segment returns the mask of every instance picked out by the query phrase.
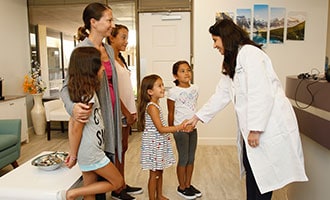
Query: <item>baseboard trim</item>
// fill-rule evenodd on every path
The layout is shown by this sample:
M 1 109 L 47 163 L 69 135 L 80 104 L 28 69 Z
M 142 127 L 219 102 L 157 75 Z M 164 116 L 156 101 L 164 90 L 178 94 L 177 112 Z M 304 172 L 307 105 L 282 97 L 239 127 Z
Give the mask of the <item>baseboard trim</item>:
M 236 138 L 222 138 L 206 137 L 199 137 L 198 140 L 198 145 L 236 145 Z

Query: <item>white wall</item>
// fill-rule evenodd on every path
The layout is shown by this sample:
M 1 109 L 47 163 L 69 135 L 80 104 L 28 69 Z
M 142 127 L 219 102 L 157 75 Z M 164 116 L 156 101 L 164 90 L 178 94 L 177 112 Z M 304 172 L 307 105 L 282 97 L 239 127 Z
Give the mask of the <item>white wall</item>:
M 24 75 L 27 74 L 30 68 L 30 52 L 29 41 L 28 20 L 27 5 L 26 0 L 0 0 L 0 13 L 1 17 L 0 22 L 0 27 L 2 28 L 0 38 L 1 49 L 0 58 L 0 77 L 4 78 L 3 87 L 3 96 L 12 95 L 19 95 L 24 94 L 22 85 L 24 80 Z
M 275 69 L 285 89 L 285 77 L 289 75 L 295 75 L 304 72 L 309 72 L 313 68 L 318 68 L 323 73 L 326 47 L 328 8 L 328 0 L 300 1 L 302 0 L 265 0 L 261 2 L 252 0 L 231 1 L 225 0 L 195 0 L 193 5 L 194 13 L 194 35 L 193 39 L 194 49 L 194 83 L 200 87 L 199 107 L 203 105 L 213 93 L 219 77 L 223 57 L 217 51 L 213 49 L 213 42 L 208 32 L 208 28 L 215 23 L 215 12 L 232 12 L 236 13 L 236 8 L 249 8 L 253 10 L 253 4 L 267 4 L 271 7 L 284 7 L 287 11 L 303 11 L 307 13 L 306 27 L 305 32 L 305 41 L 284 41 L 283 45 L 267 44 L 265 50 L 272 60 Z M 199 144 L 234 144 L 236 140 L 236 120 L 232 104 L 221 112 L 208 124 L 198 124 L 199 138 Z

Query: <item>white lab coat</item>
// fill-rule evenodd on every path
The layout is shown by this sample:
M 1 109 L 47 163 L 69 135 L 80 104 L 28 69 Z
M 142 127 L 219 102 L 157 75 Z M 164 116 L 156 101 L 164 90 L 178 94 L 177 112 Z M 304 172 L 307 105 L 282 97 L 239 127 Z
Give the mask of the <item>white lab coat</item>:
M 294 181 L 307 181 L 308 179 L 305 173 L 304 164 L 304 160 L 297 122 L 293 109 L 289 101 L 286 97 L 279 80 L 273 69 L 272 64 L 268 56 L 261 50 L 251 45 L 244 45 L 240 50 L 237 57 L 237 62 L 235 75 L 233 80 L 228 76 L 222 75 L 215 92 L 208 101 L 196 114 L 203 122 L 207 123 L 232 100 L 235 108 L 239 128 L 237 138 L 241 176 L 245 172 L 242 160 L 242 147 L 243 143 L 242 138 L 248 144 L 247 139 L 250 130 L 261 131 L 260 142 L 259 147 L 253 148 L 247 145 L 247 155 L 258 186 L 261 193 L 264 193 L 278 189 Z

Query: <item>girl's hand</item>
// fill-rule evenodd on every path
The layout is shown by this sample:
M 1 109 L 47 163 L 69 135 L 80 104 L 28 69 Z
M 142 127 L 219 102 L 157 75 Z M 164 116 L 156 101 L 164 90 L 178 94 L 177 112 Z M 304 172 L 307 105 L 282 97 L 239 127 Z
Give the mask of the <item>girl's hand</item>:
M 179 126 L 180 126 L 180 131 L 183 132 L 191 132 L 194 128 L 194 126 L 190 125 L 191 124 L 185 125 L 188 121 L 186 118 Z
M 188 120 L 187 119 L 185 120 L 179 125 L 179 130 L 178 128 L 177 132 L 186 132 L 185 125 L 185 124 Z
M 134 122 L 136 122 L 138 118 L 137 113 L 133 113 L 135 114 L 132 114 L 134 119 Z
M 259 144 L 259 142 L 260 134 L 263 132 L 259 131 L 250 131 L 248 137 L 248 144 L 252 147 L 254 148 L 258 146 Z
M 77 161 L 77 157 L 75 156 L 73 156 L 69 154 L 66 158 L 65 163 L 66 166 L 71 169 L 74 165 L 75 167 L 75 165 Z
M 73 109 L 73 118 L 78 121 L 82 123 L 87 123 L 88 121 L 88 119 L 92 112 L 92 110 L 90 106 L 83 103 L 75 103 Z

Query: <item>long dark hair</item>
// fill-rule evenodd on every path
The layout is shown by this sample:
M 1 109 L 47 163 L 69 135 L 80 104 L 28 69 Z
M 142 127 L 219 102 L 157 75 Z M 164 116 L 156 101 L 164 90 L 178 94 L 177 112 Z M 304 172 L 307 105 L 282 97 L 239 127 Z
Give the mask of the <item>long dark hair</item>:
M 130 30 L 124 25 L 120 24 L 115 24 L 115 26 L 116 27 L 112 28 L 111 35 L 112 37 L 116 37 L 118 35 L 119 31 L 119 30 L 124 29 L 128 31 Z M 120 59 L 128 70 L 130 71 L 130 69 L 129 69 L 125 59 L 121 53 L 120 51 L 119 53 L 119 57 Z M 107 43 L 111 45 L 111 42 L 110 37 L 107 37 L 106 39 Z
M 232 78 L 234 77 L 236 64 L 236 60 L 238 52 L 239 47 L 243 45 L 248 44 L 255 46 L 261 49 L 261 45 L 257 44 L 253 41 L 250 38 L 249 34 L 240 27 L 234 23 L 231 19 L 223 19 L 218 21 L 213 25 L 209 28 L 209 33 L 213 35 L 214 36 L 219 36 L 222 40 L 222 41 L 224 48 L 224 57 L 222 69 L 222 73 L 226 75 L 228 75 Z
M 91 27 L 90 20 L 93 18 L 97 20 L 101 20 L 99 19 L 103 16 L 103 12 L 108 9 L 112 10 L 111 9 L 108 5 L 96 2 L 92 3 L 91 3 L 86 6 L 83 12 L 82 19 L 83 17 L 84 26 L 78 28 L 77 39 L 80 41 L 84 40 L 85 38 L 89 36 L 89 34 L 86 30 L 90 31 Z
M 153 75 L 149 75 L 143 78 L 139 91 L 138 100 L 138 122 L 139 120 L 138 126 L 138 130 L 143 131 L 145 127 L 145 117 L 146 107 L 148 103 L 151 99 L 150 95 L 148 94 L 148 90 L 153 88 L 155 82 L 159 79 L 161 79 L 161 77 L 155 74 L 151 74 Z
M 172 73 L 173 75 L 177 75 L 178 73 L 179 68 L 181 64 L 187 64 L 191 70 L 191 67 L 188 62 L 184 60 L 180 60 L 180 61 L 175 62 L 172 67 Z M 177 87 L 179 85 L 179 81 L 177 79 L 173 81 Z
M 98 76 L 98 72 L 101 66 L 101 54 L 96 48 L 92 47 L 79 47 L 74 50 L 71 55 L 68 70 L 69 77 L 68 84 L 68 88 L 70 97 L 73 102 L 79 102 L 88 103 L 93 96 L 96 90 L 99 90 L 100 86 L 100 82 Z

